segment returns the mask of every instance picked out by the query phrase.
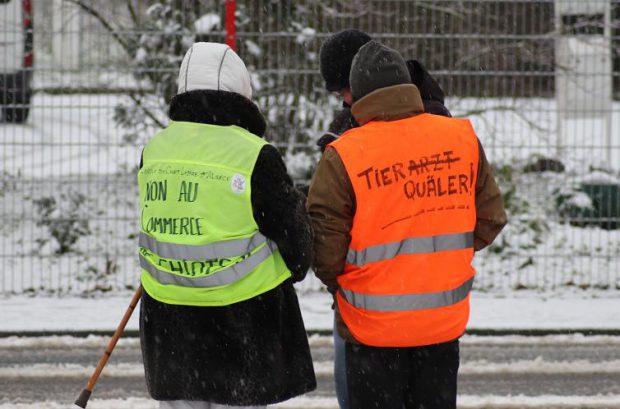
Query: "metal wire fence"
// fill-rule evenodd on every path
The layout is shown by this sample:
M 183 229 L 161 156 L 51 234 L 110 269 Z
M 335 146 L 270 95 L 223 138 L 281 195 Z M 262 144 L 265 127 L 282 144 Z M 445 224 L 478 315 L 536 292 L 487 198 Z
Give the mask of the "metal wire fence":
M 325 91 L 318 69 L 320 44 L 332 33 L 345 28 L 358 28 L 401 52 L 405 58 L 420 60 L 440 83 L 447 96 L 446 105 L 453 115 L 471 118 L 503 191 L 511 222 L 493 246 L 476 256 L 479 292 L 620 290 L 620 0 L 447 0 L 433 1 L 243 0 L 237 2 L 237 49 L 251 72 L 256 101 L 269 122 L 267 138 L 281 149 L 292 175 L 300 182 L 308 181 L 319 154 L 314 144 L 339 107 L 339 99 Z M 193 41 L 224 41 L 224 1 L 138 0 L 0 0 L 0 154 L 2 162 L 0 173 L 0 293 L 88 294 L 134 287 L 138 276 L 136 252 L 138 227 L 136 171 L 143 143 L 167 122 L 166 105 L 176 90 L 177 71 L 184 52 Z M 300 288 L 318 288 L 316 281 L 310 280 Z

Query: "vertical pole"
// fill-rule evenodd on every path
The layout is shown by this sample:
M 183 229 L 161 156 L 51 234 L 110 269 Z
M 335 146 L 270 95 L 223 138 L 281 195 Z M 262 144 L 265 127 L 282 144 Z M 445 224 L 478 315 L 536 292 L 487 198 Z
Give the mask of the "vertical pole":
M 605 121 L 606 138 L 607 148 L 607 164 L 608 168 L 617 171 L 620 164 L 615 163 L 613 155 L 614 150 L 612 147 L 617 140 L 613 142 L 612 135 L 612 122 L 613 100 L 613 61 L 611 44 L 612 46 L 611 13 L 611 1 L 605 1 L 604 26 L 604 42 L 607 54 L 605 75 L 609 75 L 610 85 L 606 98 L 608 98 L 609 103 L 607 111 L 604 113 Z
M 560 77 L 566 75 L 566 73 L 562 71 L 564 67 L 558 67 L 558 60 L 560 57 L 562 62 L 567 58 L 563 55 L 558 55 L 564 52 L 566 39 L 562 38 L 563 34 L 562 25 L 562 18 L 561 14 L 563 9 L 559 5 L 560 0 L 556 0 L 554 9 L 555 29 L 554 47 L 556 55 L 555 60 L 555 84 L 556 106 L 556 154 L 558 159 L 562 161 L 562 145 L 564 137 L 563 133 L 564 105 L 564 88 L 566 81 Z
M 80 64 L 81 39 L 80 24 L 80 11 L 75 3 L 64 0 L 53 0 L 52 23 L 53 32 L 52 55 L 52 60 L 56 68 L 63 70 L 74 70 L 79 68 Z
M 229 46 L 234 50 L 236 50 L 236 29 L 235 18 L 236 4 L 236 0 L 226 0 L 225 9 L 225 26 L 226 32 L 225 43 Z

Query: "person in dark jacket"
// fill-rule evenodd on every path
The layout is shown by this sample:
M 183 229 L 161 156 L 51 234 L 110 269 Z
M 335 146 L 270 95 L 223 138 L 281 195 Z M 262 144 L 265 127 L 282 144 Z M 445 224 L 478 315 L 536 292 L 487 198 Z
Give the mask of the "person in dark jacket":
M 324 81 L 326 90 L 336 93 L 343 99 L 343 108 L 337 112 L 328 129 L 316 142 L 319 147 L 323 152 L 326 146 L 352 127 L 358 126 L 351 112 L 351 105 L 353 101 L 350 88 L 349 77 L 352 61 L 361 46 L 371 41 L 371 37 L 366 33 L 353 29 L 347 29 L 334 34 L 323 43 L 320 52 L 320 71 Z M 450 111 L 444 106 L 444 93 L 440 86 L 420 62 L 416 60 L 410 60 L 406 62 L 412 81 L 419 89 L 426 113 L 451 117 Z M 335 353 L 334 368 L 337 397 L 341 409 L 349 409 L 346 380 L 344 369 L 344 342 L 335 328 L 334 331 L 334 349 Z
M 306 393 L 317 387 L 306 333 L 293 283 L 304 279 L 312 258 L 312 232 L 304 206 L 304 197 L 294 188 L 281 156 L 274 146 L 266 144 L 260 149 L 250 179 L 252 214 L 260 233 L 277 246 L 291 276 L 273 288 L 249 299 L 221 306 L 179 305 L 158 301 L 145 290 L 141 301 L 140 332 L 147 387 L 151 396 L 160 401 L 160 408 L 210 409 L 224 407 L 262 407 Z M 223 44 L 197 43 L 186 54 L 179 76 L 179 92 L 171 101 L 169 115 L 174 123 L 208 124 L 213 132 L 240 129 L 247 131 L 245 138 L 260 140 L 266 129 L 266 123 L 258 108 L 251 100 L 249 76 L 243 63 L 233 50 Z M 230 145 L 231 152 L 238 148 Z
M 349 81 L 349 75 L 352 61 L 359 48 L 371 40 L 369 35 L 361 31 L 353 29 L 346 29 L 332 35 L 322 45 L 320 51 L 320 71 L 325 84 L 326 90 L 337 94 L 343 99 L 343 108 L 337 112 L 327 132 L 320 137 L 317 144 L 323 152 L 326 145 L 337 138 L 341 134 L 357 124 L 351 113 L 352 98 Z M 419 61 L 413 59 L 406 62 L 413 84 L 418 87 L 424 106 L 425 112 L 450 117 L 452 113 L 444 106 L 445 96 L 443 90 L 435 79 Z

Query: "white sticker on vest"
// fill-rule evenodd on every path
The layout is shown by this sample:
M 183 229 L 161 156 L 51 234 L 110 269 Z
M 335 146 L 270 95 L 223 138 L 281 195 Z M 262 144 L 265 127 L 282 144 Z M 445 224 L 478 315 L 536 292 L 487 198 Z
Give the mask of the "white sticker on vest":
M 231 188 L 234 193 L 239 194 L 243 193 L 245 191 L 246 187 L 246 178 L 240 174 L 239 175 L 238 173 L 233 175 L 231 182 Z

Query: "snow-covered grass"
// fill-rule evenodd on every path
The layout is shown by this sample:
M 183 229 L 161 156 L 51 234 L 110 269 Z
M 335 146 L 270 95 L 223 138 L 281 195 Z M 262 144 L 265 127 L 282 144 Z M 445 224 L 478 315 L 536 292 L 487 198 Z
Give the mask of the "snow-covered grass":
M 92 175 L 112 175 L 135 168 L 139 162 L 141 147 L 123 143 L 123 131 L 116 127 L 113 118 L 113 108 L 125 98 L 117 95 L 59 95 L 35 94 L 31 108 L 31 116 L 25 125 L 0 123 L 0 132 L 2 147 L 0 155 L 3 171 L 18 178 L 17 180 L 47 180 L 54 179 L 62 182 L 65 177 L 81 175 L 83 180 Z
M 0 278 L 0 293 L 72 294 L 77 295 L 120 291 L 127 295 L 138 282 L 138 266 L 135 254 L 138 209 L 135 171 L 142 147 L 128 143 L 114 121 L 114 106 L 125 98 L 119 95 L 57 95 L 35 94 L 30 120 L 26 125 L 0 124 L 2 170 L 0 174 L 0 206 L 3 222 L 0 226 L 0 253 L 4 263 Z M 559 190 L 593 178 L 619 182 L 617 171 L 588 171 L 589 166 L 599 167 L 606 156 L 603 149 L 605 140 L 601 119 L 565 123 L 562 140 L 558 141 L 555 100 L 545 99 L 451 99 L 446 103 L 455 115 L 469 114 L 491 162 L 498 164 L 498 169 L 510 169 L 511 179 L 503 182 L 502 189 L 514 189 L 514 204 L 509 223 L 492 248 L 475 255 L 475 265 L 478 270 L 475 289 L 498 297 L 515 295 L 546 297 L 558 294 L 579 297 L 615 297 L 620 286 L 620 230 L 604 230 L 595 226 L 581 227 L 568 224 L 559 217 L 554 198 Z M 328 109 L 301 96 L 298 118 L 310 130 L 326 121 L 331 114 Z M 520 170 L 532 160 L 532 154 L 560 159 L 565 166 L 565 172 L 524 173 Z M 290 150 L 286 156 L 291 173 L 301 178 L 309 176 L 307 170 L 315 159 L 310 152 Z M 307 280 L 297 286 L 299 291 L 311 297 L 324 287 L 310 273 Z M 277 126 L 277 104 L 291 104 L 295 96 L 285 95 L 273 100 L 265 114 Z M 87 221 L 87 232 L 79 235 L 73 243 L 64 231 L 73 231 L 80 221 Z M 45 222 L 41 200 L 56 201 L 56 206 Z M 620 104 L 614 106 L 612 129 L 620 128 Z M 74 208 L 67 208 L 68 197 L 83 197 Z M 70 244 L 70 250 L 58 255 L 62 240 Z M 289 141 L 294 144 L 304 139 L 291 134 Z M 618 142 L 614 139 L 613 155 L 619 156 Z M 583 204 L 578 194 L 568 203 Z M 57 232 L 68 219 L 69 227 Z M 613 138 L 620 138 L 620 132 L 612 132 Z
M 535 98 L 447 98 L 446 105 L 454 116 L 464 116 L 470 118 L 490 160 L 496 162 L 509 162 L 518 159 L 526 159 L 536 154 L 559 159 L 570 169 L 583 170 L 592 165 L 596 167 L 610 166 L 617 172 L 620 168 L 620 103 L 614 103 L 610 114 L 611 124 L 608 141 L 605 116 L 565 119 L 558 123 L 557 105 L 555 99 Z M 607 163 L 607 151 L 611 152 L 612 163 Z M 610 141 L 612 148 L 607 149 Z

